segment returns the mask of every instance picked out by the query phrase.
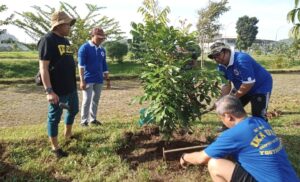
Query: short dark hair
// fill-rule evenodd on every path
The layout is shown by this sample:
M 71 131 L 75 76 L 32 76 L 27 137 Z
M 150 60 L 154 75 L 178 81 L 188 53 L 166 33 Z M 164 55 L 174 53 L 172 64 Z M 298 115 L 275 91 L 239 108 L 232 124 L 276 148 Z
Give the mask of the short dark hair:
M 230 95 L 226 95 L 219 99 L 216 103 L 216 111 L 218 115 L 223 115 L 226 113 L 228 113 L 238 117 L 241 117 L 246 115 L 246 111 L 244 109 L 242 104 L 239 99 L 234 96 Z

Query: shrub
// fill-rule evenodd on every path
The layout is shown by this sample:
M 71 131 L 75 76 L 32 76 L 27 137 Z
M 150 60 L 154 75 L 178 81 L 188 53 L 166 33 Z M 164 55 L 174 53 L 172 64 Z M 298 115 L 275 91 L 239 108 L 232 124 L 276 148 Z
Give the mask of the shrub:
M 115 61 L 116 58 L 117 60 L 117 62 L 121 63 L 123 62 L 123 58 L 128 52 L 128 48 L 127 44 L 121 43 L 117 41 L 110 41 L 105 43 L 105 47 L 107 52 L 107 56 L 113 61 Z

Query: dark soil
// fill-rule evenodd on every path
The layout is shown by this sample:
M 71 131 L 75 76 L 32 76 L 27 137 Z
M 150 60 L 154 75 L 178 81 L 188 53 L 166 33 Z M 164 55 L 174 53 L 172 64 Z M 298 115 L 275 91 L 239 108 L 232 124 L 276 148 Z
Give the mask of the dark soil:
M 199 151 L 200 149 L 189 150 L 167 153 L 166 152 L 165 159 L 163 157 L 163 148 L 166 150 L 203 145 L 205 145 L 211 142 L 211 140 L 205 137 L 201 137 L 197 138 L 193 135 L 187 134 L 182 134 L 182 132 L 174 134 L 173 139 L 167 142 L 163 139 L 159 132 L 159 128 L 151 126 L 144 126 L 141 130 L 135 133 L 129 132 L 124 133 L 122 140 L 123 140 L 123 144 L 117 151 L 118 155 L 125 161 L 127 162 L 132 170 L 138 170 L 139 165 L 143 165 L 143 168 L 147 168 L 152 172 L 151 177 L 151 181 L 167 181 L 171 179 L 179 173 L 184 173 L 184 171 L 181 167 L 179 163 L 180 156 L 184 153 L 196 151 Z M 154 171 L 162 166 L 162 165 L 167 165 L 164 172 L 162 177 Z M 196 172 L 200 174 L 206 171 L 203 166 L 198 166 L 199 171 Z

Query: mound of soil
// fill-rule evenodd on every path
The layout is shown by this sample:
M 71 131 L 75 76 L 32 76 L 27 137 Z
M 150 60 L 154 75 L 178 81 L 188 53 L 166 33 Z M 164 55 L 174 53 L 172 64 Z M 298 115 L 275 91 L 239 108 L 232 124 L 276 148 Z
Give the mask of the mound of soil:
M 155 176 L 158 174 L 152 174 L 152 180 L 157 179 L 153 181 L 164 181 L 173 177 L 171 176 L 178 174 L 178 172 L 183 171 L 179 163 L 180 156 L 184 153 L 191 152 L 199 150 L 199 149 L 188 150 L 168 153 L 165 156 L 165 160 L 163 157 L 163 149 L 166 150 L 175 149 L 194 146 L 205 145 L 211 143 L 211 139 L 205 137 L 201 137 L 197 138 L 194 135 L 186 134 L 182 132 L 174 134 L 173 139 L 167 142 L 163 139 L 159 132 L 159 128 L 151 126 L 144 126 L 141 130 L 135 133 L 129 132 L 124 133 L 122 140 L 123 144 L 117 151 L 117 153 L 121 158 L 127 162 L 132 170 L 137 170 L 138 166 L 142 165 L 152 171 L 157 169 L 165 163 L 167 167 L 165 172 L 163 176 Z

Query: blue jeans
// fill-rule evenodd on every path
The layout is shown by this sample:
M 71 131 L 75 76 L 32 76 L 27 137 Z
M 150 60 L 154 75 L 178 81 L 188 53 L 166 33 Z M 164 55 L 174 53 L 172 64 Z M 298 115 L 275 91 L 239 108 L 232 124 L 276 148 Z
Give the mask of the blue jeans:
M 74 123 L 74 119 L 79 110 L 79 106 L 77 90 L 67 95 L 61 96 L 59 96 L 59 102 L 65 103 L 71 108 L 68 110 L 66 110 L 64 117 L 64 123 L 67 125 L 71 125 Z M 63 110 L 64 109 L 60 108 L 58 104 L 49 104 L 48 107 L 48 121 L 47 119 L 48 127 L 48 136 L 51 137 L 56 137 L 58 134 L 58 125 L 60 121 Z

